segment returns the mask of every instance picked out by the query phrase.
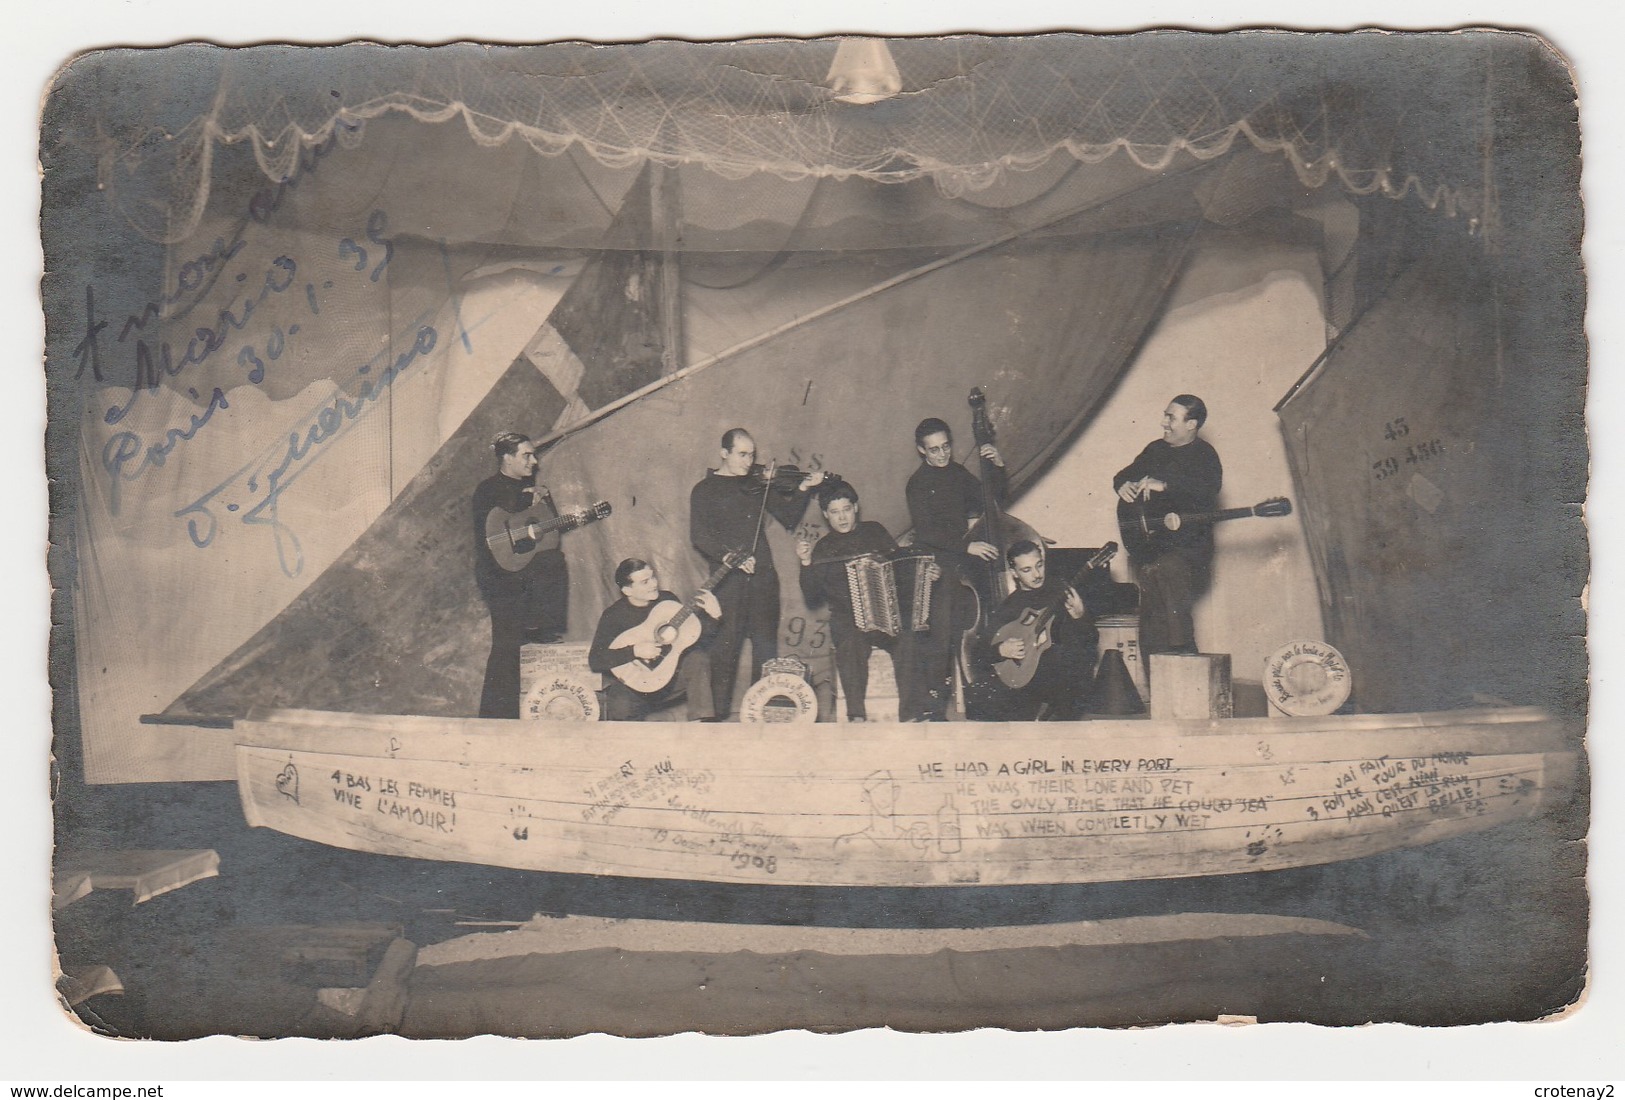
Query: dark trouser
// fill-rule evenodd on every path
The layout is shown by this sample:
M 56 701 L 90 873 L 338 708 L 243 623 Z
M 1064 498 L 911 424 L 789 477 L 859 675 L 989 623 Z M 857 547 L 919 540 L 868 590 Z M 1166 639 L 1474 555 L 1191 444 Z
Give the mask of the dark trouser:
M 566 563 L 561 551 L 540 552 L 522 572 L 482 579 L 482 593 L 490 610 L 491 642 L 478 716 L 497 718 L 518 718 L 520 713 L 520 650 L 528 633 L 561 634 L 566 626 L 568 585 Z
M 1177 550 L 1166 552 L 1156 559 L 1137 568 L 1137 579 L 1141 595 L 1139 618 L 1139 640 L 1142 654 L 1196 651 L 1192 610 L 1197 597 L 1206 589 L 1209 577 L 1209 563 L 1195 559 Z
M 905 686 L 910 678 L 902 653 L 901 639 L 893 639 L 882 633 L 868 633 L 858 630 L 854 623 L 836 612 L 831 615 L 831 631 L 835 654 L 835 662 L 846 712 L 848 718 L 867 718 L 866 698 L 869 676 L 869 661 L 875 648 L 885 648 L 891 655 L 896 672 L 901 706 L 903 697 L 908 693 Z
M 715 717 L 711 689 L 711 657 L 704 649 L 692 648 L 683 654 L 672 682 L 658 691 L 646 694 L 633 689 L 610 676 L 605 677 L 605 719 L 611 721 L 642 721 L 652 712 L 666 708 L 686 696 L 686 716 L 690 721 Z
M 726 717 L 731 710 L 737 669 L 743 644 L 748 640 L 751 646 L 751 684 L 760 679 L 762 662 L 778 657 L 779 581 L 776 572 L 749 574 L 733 572 L 713 590 L 723 613 L 710 649 L 712 696 L 719 717 Z
M 1098 651 L 1097 645 L 1080 643 L 1073 645 L 1055 645 L 1044 654 L 1032 680 L 1021 689 L 1010 689 L 993 677 L 988 717 L 1008 721 L 1029 721 L 1040 718 L 1053 721 L 1077 720 L 1084 713 Z
M 927 630 L 905 638 L 896 654 L 910 674 L 899 678 L 900 716 L 903 721 L 942 720 L 953 694 L 953 672 L 958 636 L 971 622 L 974 595 L 962 584 L 960 571 L 953 562 L 944 561 L 944 555 L 937 555 L 942 574 L 933 586 Z

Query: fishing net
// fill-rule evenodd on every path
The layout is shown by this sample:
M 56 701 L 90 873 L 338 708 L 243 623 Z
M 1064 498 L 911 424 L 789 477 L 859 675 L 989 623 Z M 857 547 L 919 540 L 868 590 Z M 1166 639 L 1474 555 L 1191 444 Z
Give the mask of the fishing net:
M 699 168 L 721 179 L 860 179 L 897 184 L 928 179 L 945 198 L 1003 206 L 999 185 L 1054 162 L 1096 164 L 1120 156 L 1145 170 L 1163 170 L 1183 156 L 1207 160 L 1229 152 L 1239 139 L 1285 160 L 1306 187 L 1334 181 L 1351 193 L 1411 197 L 1480 228 L 1491 210 L 1484 183 L 1494 119 L 1492 87 L 1496 51 L 1530 50 L 1518 36 L 1369 34 L 1324 36 L 1267 32 L 1225 35 L 1161 32 L 1129 36 L 967 37 L 890 41 L 902 91 L 878 102 L 854 105 L 839 98 L 829 79 L 838 41 L 658 42 L 607 47 L 572 42 L 538 47 L 348 45 L 336 47 L 174 48 L 161 66 L 143 51 L 112 51 L 84 56 L 64 71 L 78 86 L 102 89 L 96 116 L 48 115 L 47 137 L 96 156 L 99 183 L 129 223 L 149 239 L 173 243 L 192 232 L 207 205 L 220 148 L 246 145 L 267 180 L 288 180 L 322 143 L 359 144 L 373 121 L 398 114 L 429 124 L 459 122 L 481 147 L 521 144 L 569 174 L 584 160 L 615 170 L 650 162 Z

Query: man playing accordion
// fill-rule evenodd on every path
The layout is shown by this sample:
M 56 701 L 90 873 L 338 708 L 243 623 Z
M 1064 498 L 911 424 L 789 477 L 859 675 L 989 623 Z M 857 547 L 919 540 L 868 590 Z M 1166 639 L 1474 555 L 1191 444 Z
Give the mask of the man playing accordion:
M 815 543 L 798 541 L 796 550 L 802 566 L 800 578 L 804 599 L 811 610 L 828 605 L 837 671 L 849 721 L 867 721 L 866 698 L 870 655 L 877 646 L 892 653 L 903 714 L 919 704 L 911 659 L 916 621 L 924 624 L 930 588 L 939 573 L 928 555 L 912 555 L 900 550 L 885 528 L 877 522 L 860 520 L 858 491 L 844 481 L 831 481 L 820 487 L 815 495 L 830 531 Z

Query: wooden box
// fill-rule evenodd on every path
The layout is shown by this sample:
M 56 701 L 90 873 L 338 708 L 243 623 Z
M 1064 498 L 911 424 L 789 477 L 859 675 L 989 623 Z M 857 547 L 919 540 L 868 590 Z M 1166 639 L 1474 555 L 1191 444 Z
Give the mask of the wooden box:
M 1150 654 L 1150 689 L 1149 715 L 1153 719 L 1208 719 L 1233 717 L 1233 704 L 1230 654 Z

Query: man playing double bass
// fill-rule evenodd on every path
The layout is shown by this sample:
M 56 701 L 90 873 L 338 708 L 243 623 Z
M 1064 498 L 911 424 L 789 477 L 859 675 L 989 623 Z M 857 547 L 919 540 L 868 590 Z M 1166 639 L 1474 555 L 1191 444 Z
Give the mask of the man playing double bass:
M 954 458 L 950 427 L 940 418 L 927 418 L 916 425 L 915 444 L 922 461 L 907 483 L 906 498 L 914 531 L 914 547 L 931 550 L 941 571 L 930 610 L 929 629 L 916 643 L 914 679 L 922 704 L 915 713 L 901 715 L 904 721 L 943 721 L 950 696 L 955 635 L 962 625 L 970 594 L 961 591 L 961 582 L 972 562 L 996 562 L 1000 556 L 999 548 L 987 542 L 968 538 L 971 526 L 984 513 L 984 485 Z M 991 489 L 995 500 L 1002 499 L 1006 484 L 1003 460 L 993 443 L 982 444 L 978 451 L 992 477 Z
M 1175 396 L 1162 414 L 1162 437 L 1149 443 L 1129 466 L 1118 472 L 1113 479 L 1114 492 L 1126 504 L 1152 508 L 1158 513 L 1200 513 L 1214 510 L 1222 482 L 1222 465 L 1214 447 L 1198 435 L 1208 416 L 1205 402 L 1191 394 Z M 1214 547 L 1211 523 L 1200 523 L 1162 532 L 1136 550 L 1135 541 L 1126 538 L 1141 593 L 1139 634 L 1142 653 L 1196 653 L 1192 608 L 1208 584 Z

